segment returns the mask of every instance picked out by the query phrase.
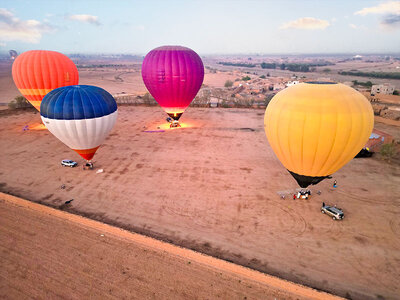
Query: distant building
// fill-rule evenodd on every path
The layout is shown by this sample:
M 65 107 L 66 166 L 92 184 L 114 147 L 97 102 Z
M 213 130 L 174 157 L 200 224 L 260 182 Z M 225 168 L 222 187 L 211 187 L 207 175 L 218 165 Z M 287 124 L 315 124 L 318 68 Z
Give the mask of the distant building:
M 219 106 L 219 103 L 222 101 L 218 98 L 214 97 L 210 97 L 209 103 L 210 107 L 214 108 Z
M 393 94 L 394 90 L 394 86 L 389 84 L 382 84 L 378 85 L 372 85 L 371 90 L 371 96 L 373 96 L 377 94 Z
M 299 84 L 299 81 L 295 80 L 293 81 L 288 81 L 286 85 L 288 87 L 294 85 Z

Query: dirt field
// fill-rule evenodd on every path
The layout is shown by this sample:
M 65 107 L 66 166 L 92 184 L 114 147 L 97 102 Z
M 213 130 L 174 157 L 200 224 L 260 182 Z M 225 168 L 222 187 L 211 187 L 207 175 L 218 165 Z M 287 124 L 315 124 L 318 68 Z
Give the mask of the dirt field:
M 147 91 L 141 76 L 141 63 L 125 63 L 127 66 L 96 68 L 79 68 L 79 75 L 80 77 L 79 84 L 86 85 L 93 85 L 98 86 L 106 90 L 112 94 L 118 94 L 123 93 L 137 95 L 144 95 Z M 12 61 L 0 61 L 0 103 L 8 103 L 16 97 L 21 95 L 14 83 L 11 75 Z M 239 75 L 233 75 L 226 72 L 210 73 L 206 70 L 204 81 L 204 84 L 210 87 L 224 87 L 226 80 L 234 81 Z M 108 62 L 100 62 L 104 64 Z M 112 61 L 107 63 L 113 63 Z
M 400 141 L 400 121 L 393 120 L 384 118 L 383 117 L 375 116 L 375 128 L 379 130 L 383 131 L 393 136 L 394 139 Z
M 100 299 L 213 299 L 338 299 L 336 297 L 301 286 L 198 253 L 100 223 L 0 193 L 0 298 L 19 299 L 28 298 L 43 299 L 58 298 L 81 299 L 85 298 Z
M 400 166 L 386 163 L 373 159 L 355 159 L 333 176 L 338 182 L 338 189 L 331 188 L 332 180 L 326 180 L 313 189 L 313 199 L 306 201 L 292 201 L 290 195 L 296 188 L 295 182 L 278 161 L 267 143 L 263 128 L 263 110 L 229 109 L 188 109 L 181 119 L 185 128 L 168 130 L 164 124 L 165 115 L 159 107 L 120 107 L 116 126 L 95 157 L 95 167 L 104 169 L 103 173 L 60 167 L 60 161 L 68 157 L 83 163 L 80 158 L 45 130 L 21 131 L 26 124 L 36 125 L 39 121 L 39 115 L 32 112 L 0 117 L 0 189 L 29 199 L 65 209 L 222 258 L 300 283 L 355 299 L 372 299 L 378 297 L 394 299 L 399 295 L 398 274 L 400 267 L 400 222 L 398 216 L 400 212 Z M 321 201 L 342 206 L 347 216 L 342 222 L 335 222 L 320 212 Z M 159 125 L 165 132 L 146 133 L 142 131 L 156 129 Z M 64 207 L 63 202 L 73 198 L 71 207 Z M 276 192 L 289 194 L 283 201 Z M 323 192 L 320 196 L 315 193 L 317 189 Z

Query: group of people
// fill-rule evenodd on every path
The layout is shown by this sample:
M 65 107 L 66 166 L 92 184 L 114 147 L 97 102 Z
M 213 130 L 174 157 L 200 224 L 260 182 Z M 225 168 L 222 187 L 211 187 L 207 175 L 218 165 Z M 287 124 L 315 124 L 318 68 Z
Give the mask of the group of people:
M 307 189 L 304 191 L 305 190 L 301 190 L 296 194 L 298 195 L 294 194 L 293 196 L 293 200 L 302 198 L 304 199 L 308 199 L 308 198 L 311 194 L 311 190 Z
M 299 191 L 298 192 L 297 194 L 293 194 L 293 200 L 300 199 L 308 199 L 311 194 L 311 190 L 309 189 L 303 190 L 303 189 Z M 334 180 L 333 187 L 333 188 L 337 188 L 337 180 Z M 320 189 L 319 191 L 318 189 L 317 194 L 320 195 L 321 193 Z M 284 199 L 285 199 L 285 195 L 281 195 L 281 198 Z

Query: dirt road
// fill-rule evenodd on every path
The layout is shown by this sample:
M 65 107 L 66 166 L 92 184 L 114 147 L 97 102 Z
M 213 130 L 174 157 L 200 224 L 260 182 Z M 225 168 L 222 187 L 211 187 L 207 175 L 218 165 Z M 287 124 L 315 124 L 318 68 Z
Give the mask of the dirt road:
M 27 298 L 44 299 L 57 298 L 80 299 L 202 299 L 337 299 L 339 298 L 269 276 L 189 250 L 181 248 L 77 216 L 0 193 L 0 299 L 23 299 Z

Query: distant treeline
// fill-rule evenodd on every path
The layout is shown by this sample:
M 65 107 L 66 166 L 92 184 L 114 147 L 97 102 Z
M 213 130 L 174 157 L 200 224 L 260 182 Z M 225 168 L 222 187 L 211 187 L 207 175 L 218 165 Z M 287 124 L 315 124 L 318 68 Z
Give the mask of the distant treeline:
M 356 80 L 351 81 L 353 82 L 353 85 L 356 85 L 368 87 L 372 87 L 373 83 L 370 81 L 364 82 L 360 82 Z
M 125 67 L 128 65 L 118 64 L 92 64 L 90 65 L 76 65 L 78 69 L 79 68 L 96 68 L 113 67 Z
M 274 69 L 278 68 L 282 70 L 288 70 L 296 72 L 309 72 L 310 70 L 310 66 L 306 64 L 296 64 L 292 63 L 288 64 L 282 63 L 283 64 L 267 63 L 263 63 L 265 62 L 261 63 L 261 68 L 266 69 Z
M 305 72 L 314 71 L 316 66 L 325 66 L 334 65 L 334 64 L 330 62 L 326 62 L 306 63 L 289 63 L 285 64 L 285 63 L 280 64 L 272 63 L 267 63 L 263 62 L 262 64 L 261 62 L 261 68 L 266 69 L 276 69 L 278 68 L 282 70 L 286 70 L 300 72 Z
M 400 79 L 400 72 L 369 72 L 351 71 L 342 71 L 344 72 L 339 72 L 339 74 L 344 75 L 358 76 L 365 77 L 369 77 L 387 79 Z
M 232 66 L 243 67 L 247 67 L 251 68 L 256 67 L 256 64 L 241 63 L 225 62 L 219 62 L 217 63 L 225 66 Z
M 334 63 L 328 62 L 322 61 L 324 62 L 304 63 L 285 63 L 280 64 L 272 63 L 266 63 L 264 62 L 260 64 L 261 68 L 266 69 L 276 69 L 287 70 L 297 72 L 305 72 L 314 71 L 316 66 L 327 66 L 334 65 Z M 225 62 L 219 62 L 217 63 L 225 66 L 229 66 L 244 67 L 253 68 L 257 66 L 256 64 L 243 63 Z

